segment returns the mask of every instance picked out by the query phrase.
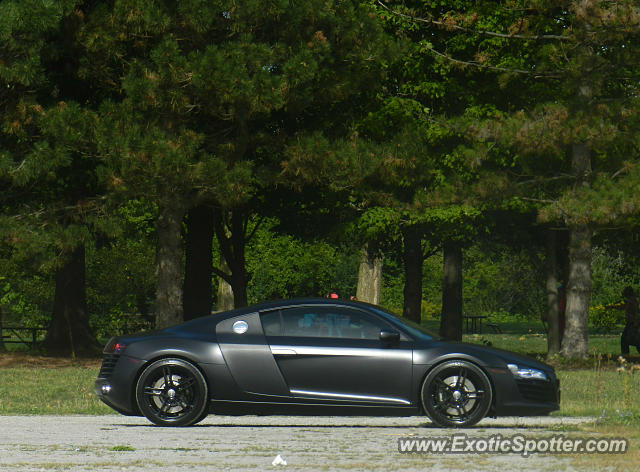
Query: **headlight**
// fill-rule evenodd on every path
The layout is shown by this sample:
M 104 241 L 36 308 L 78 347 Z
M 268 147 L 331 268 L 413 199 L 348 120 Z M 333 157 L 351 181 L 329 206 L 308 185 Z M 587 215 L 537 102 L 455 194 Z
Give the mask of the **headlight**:
M 547 375 L 543 371 L 527 367 L 524 367 L 513 364 L 508 364 L 508 368 L 511 372 L 516 378 L 527 379 L 544 380 L 548 380 Z

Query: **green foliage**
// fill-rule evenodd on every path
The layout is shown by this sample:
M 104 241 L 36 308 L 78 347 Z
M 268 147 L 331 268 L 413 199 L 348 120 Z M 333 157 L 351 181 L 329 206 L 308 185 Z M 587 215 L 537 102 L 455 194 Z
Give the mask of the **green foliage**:
M 22 253 L 15 254 L 12 258 L 10 254 L 0 253 L 0 303 L 6 324 L 34 327 L 46 326 L 53 301 L 53 294 L 52 277 L 38 267 L 38 261 Z
M 304 242 L 292 236 L 274 233 L 270 228 L 264 227 L 256 233 L 247 250 L 247 268 L 252 275 L 248 288 L 248 294 L 250 303 L 273 299 L 303 297 L 321 297 L 333 289 L 346 298 L 355 293 L 358 260 L 358 252 L 345 248 L 334 246 L 322 241 L 314 241 Z
M 500 320 L 519 315 L 535 319 L 545 310 L 541 253 L 521 233 L 509 233 L 510 243 L 496 244 L 506 236 L 490 225 L 491 210 L 500 209 L 521 229 L 527 225 L 513 215 L 534 212 L 547 221 L 618 226 L 593 253 L 591 324 L 601 330 L 613 330 L 623 311 L 603 308 L 619 301 L 623 287 L 640 285 L 635 237 L 621 242 L 623 232 L 637 234 L 640 178 L 638 147 L 639 7 L 635 1 L 558 3 L 544 2 L 449 1 L 368 2 L 311 0 L 306 2 L 118 0 L 106 2 L 7 0 L 0 2 L 0 217 L 0 301 L 11 321 L 46 326 L 53 301 L 53 275 L 70 249 L 85 243 L 88 253 L 88 301 L 92 325 L 101 337 L 146 326 L 152 311 L 155 220 L 162 205 L 175 204 L 185 211 L 197 203 L 281 218 L 258 231 L 247 250 L 250 300 L 323 294 L 331 288 L 346 296 L 354 293 L 360 245 L 386 253 L 382 305 L 402 312 L 404 276 L 400 260 L 401 232 L 405 225 L 421 225 L 427 254 L 435 253 L 444 240 L 465 243 L 464 309 L 467 314 L 488 314 Z M 438 254 L 424 263 L 422 317 L 433 321 L 439 315 L 442 260 Z M 584 142 L 592 152 L 590 174 L 572 175 L 571 145 Z
M 589 322 L 597 331 L 604 332 L 610 332 L 614 331 L 617 325 L 624 324 L 624 304 L 621 303 L 614 306 L 609 305 L 605 306 L 601 305 L 594 306 L 590 306 L 589 311 Z
M 45 325 L 47 318 L 46 311 L 51 300 L 50 298 L 51 294 L 47 282 L 38 277 L 24 278 L 16 283 L 11 283 L 8 277 L 0 277 L 0 306 L 2 306 L 5 324 L 16 326 L 39 327 Z
M 622 253 L 613 254 L 604 247 L 595 247 L 593 251 L 592 264 L 592 306 L 606 305 L 623 301 L 622 293 L 625 287 L 630 286 L 637 286 L 640 281 L 640 274 L 636 267 L 630 267 Z
M 116 240 L 100 248 L 91 248 L 87 255 L 87 299 L 90 324 L 97 338 L 104 339 L 117 334 L 135 332 L 152 327 L 151 318 L 154 290 L 154 263 L 155 249 L 152 241 L 144 239 L 138 240 L 131 237 Z
M 47 46 L 46 36 L 58 29 L 63 18 L 70 13 L 79 0 L 62 0 L 54 2 L 46 0 L 4 0 L 0 5 L 0 39 L 4 47 L 0 51 L 0 78 L 6 87 L 15 91 L 15 87 L 34 87 L 43 82 L 44 78 L 41 52 Z M 0 94 L 4 95 L 8 91 L 2 90 Z
M 442 308 L 440 305 L 430 302 L 423 300 L 421 304 L 421 319 L 426 320 L 433 320 L 440 319 L 441 312 Z
M 487 315 L 504 311 L 514 314 L 521 314 L 534 318 L 538 318 L 545 308 L 544 277 L 542 271 L 542 263 L 537 254 L 532 255 L 525 252 L 510 251 L 505 247 L 498 247 L 487 253 L 481 253 L 478 248 L 473 248 L 465 254 L 465 264 L 463 296 L 465 313 Z
M 234 208 L 246 204 L 259 188 L 267 187 L 277 175 L 284 146 L 298 133 L 311 129 L 317 131 L 325 126 L 344 131 L 346 123 L 335 118 L 351 111 L 358 102 L 352 99 L 368 92 L 372 82 L 381 75 L 377 60 L 387 50 L 378 44 L 381 37 L 378 23 L 359 2 L 334 2 L 273 3 L 266 7 L 262 2 L 246 0 L 239 3 L 188 1 L 176 8 L 165 2 L 116 1 L 110 9 L 98 8 L 89 16 L 79 38 L 87 53 L 80 69 L 83 75 L 101 81 L 110 80 L 114 93 L 121 86 L 123 100 L 109 105 L 101 113 L 115 118 L 100 131 L 101 151 L 111 170 L 111 180 L 118 189 L 157 199 L 170 195 L 189 207 L 193 198 L 212 200 L 224 208 Z

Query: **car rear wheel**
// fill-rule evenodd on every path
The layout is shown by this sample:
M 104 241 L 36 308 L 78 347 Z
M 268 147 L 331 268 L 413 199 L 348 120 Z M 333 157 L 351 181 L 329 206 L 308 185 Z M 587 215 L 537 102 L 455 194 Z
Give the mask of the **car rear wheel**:
M 207 384 L 202 374 L 193 364 L 181 359 L 168 358 L 156 361 L 149 365 L 142 373 L 137 383 L 136 390 L 136 399 L 141 412 L 148 419 L 157 425 L 164 426 L 189 426 L 201 420 L 206 416 L 208 407 L 208 391 Z
M 421 395 L 423 407 L 434 423 L 441 426 L 450 427 L 462 427 L 474 425 L 486 416 L 492 401 L 492 391 L 490 382 L 485 373 L 476 365 L 466 361 L 457 360 L 445 362 L 435 367 L 427 376 L 423 384 Z

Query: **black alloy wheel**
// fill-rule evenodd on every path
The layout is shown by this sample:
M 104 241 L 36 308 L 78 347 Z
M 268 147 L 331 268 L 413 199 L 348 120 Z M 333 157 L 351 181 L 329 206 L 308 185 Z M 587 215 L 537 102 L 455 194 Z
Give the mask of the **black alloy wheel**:
M 208 412 L 208 391 L 207 384 L 202 374 L 193 364 L 181 359 L 169 358 L 155 361 L 144 370 L 137 383 L 136 390 L 136 399 L 141 412 L 148 419 L 156 425 L 165 426 L 187 426 L 195 424 L 205 418 Z
M 466 361 L 456 360 L 445 362 L 435 367 L 427 376 L 423 384 L 421 395 L 424 409 L 436 425 L 448 427 L 459 427 L 472 426 L 485 417 L 492 403 L 492 392 L 491 385 L 487 376 L 478 366 Z

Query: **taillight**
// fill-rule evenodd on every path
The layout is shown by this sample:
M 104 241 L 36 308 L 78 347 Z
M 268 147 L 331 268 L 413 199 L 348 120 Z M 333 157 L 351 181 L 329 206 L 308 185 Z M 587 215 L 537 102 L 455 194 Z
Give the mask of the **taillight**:
M 104 352 L 106 354 L 119 354 L 123 352 L 126 348 L 127 344 L 123 343 L 116 338 L 111 338 L 105 347 Z

